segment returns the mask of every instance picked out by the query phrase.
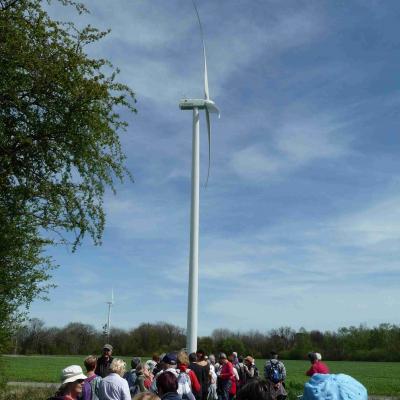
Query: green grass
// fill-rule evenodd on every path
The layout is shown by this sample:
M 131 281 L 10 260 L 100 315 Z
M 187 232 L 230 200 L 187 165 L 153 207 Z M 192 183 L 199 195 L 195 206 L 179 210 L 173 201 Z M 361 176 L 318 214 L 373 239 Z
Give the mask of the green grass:
M 352 376 L 363 384 L 367 388 L 369 395 L 377 395 L 400 396 L 400 363 L 376 362 L 332 362 L 326 361 L 332 373 L 344 373 Z M 3 360 L 6 365 L 6 380 L 11 381 L 57 382 L 59 382 L 61 368 L 74 364 L 83 366 L 83 362 L 84 356 L 20 356 L 16 357 L 8 356 L 3 356 Z M 288 376 L 287 381 L 288 390 L 293 394 L 301 394 L 303 385 L 309 379 L 305 376 L 305 372 L 309 367 L 309 363 L 305 361 L 285 361 Z M 262 375 L 264 363 L 264 360 L 257 360 L 257 365 Z M 120 357 L 122 358 L 129 363 L 130 357 Z

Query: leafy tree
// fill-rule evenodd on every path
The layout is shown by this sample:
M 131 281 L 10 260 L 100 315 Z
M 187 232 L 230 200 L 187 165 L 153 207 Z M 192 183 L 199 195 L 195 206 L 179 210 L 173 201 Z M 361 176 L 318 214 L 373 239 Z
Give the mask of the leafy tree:
M 125 159 L 118 134 L 128 126 L 117 112 L 124 108 L 134 112 L 134 94 L 130 88 L 116 81 L 117 72 L 107 60 L 90 58 L 84 50 L 87 46 L 103 38 L 107 33 L 88 26 L 80 30 L 71 23 L 63 23 L 52 19 L 44 9 L 41 0 L 0 0 L 0 283 L 0 348 L 21 313 L 21 306 L 28 306 L 35 297 L 45 294 L 49 287 L 45 283 L 50 277 L 53 261 L 43 254 L 46 246 L 58 243 L 70 243 L 74 251 L 88 233 L 96 244 L 100 244 L 105 221 L 103 198 L 106 187 L 115 190 L 115 179 L 121 180 L 129 174 L 124 164 Z M 84 6 L 71 0 L 59 0 L 64 5 L 74 6 L 79 14 L 86 11 Z

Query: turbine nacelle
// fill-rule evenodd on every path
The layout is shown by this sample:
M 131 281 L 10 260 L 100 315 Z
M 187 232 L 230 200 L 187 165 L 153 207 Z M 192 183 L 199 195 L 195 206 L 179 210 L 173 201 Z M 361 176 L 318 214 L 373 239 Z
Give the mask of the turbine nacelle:
M 215 105 L 214 101 L 207 99 L 183 99 L 179 102 L 179 106 L 181 110 L 191 110 L 195 108 L 199 109 L 207 109 L 208 112 L 213 113 L 217 113 L 219 118 L 220 112 L 216 105 Z
M 206 100 L 204 99 L 183 99 L 179 102 L 179 106 L 181 110 L 191 110 L 195 108 L 201 109 L 205 109 L 206 107 Z

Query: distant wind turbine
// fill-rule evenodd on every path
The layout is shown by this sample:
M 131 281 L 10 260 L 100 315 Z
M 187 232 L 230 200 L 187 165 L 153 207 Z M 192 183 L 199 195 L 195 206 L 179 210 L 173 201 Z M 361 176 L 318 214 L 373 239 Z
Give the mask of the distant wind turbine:
M 113 289 L 112 287 L 111 296 L 111 301 L 106 302 L 107 305 L 108 303 L 108 308 L 107 325 L 107 341 L 109 341 L 111 325 L 111 309 L 114 304 L 114 298 Z
M 192 0 L 199 24 L 203 50 L 204 66 L 204 99 L 182 99 L 179 104 L 180 109 L 185 110 L 193 110 L 193 128 L 192 151 L 191 191 L 190 243 L 189 275 L 188 296 L 187 333 L 187 349 L 189 353 L 197 350 L 198 305 L 198 265 L 199 243 L 199 150 L 200 139 L 199 126 L 199 110 L 205 110 L 208 135 L 208 167 L 206 185 L 207 187 L 210 171 L 211 149 L 211 128 L 210 113 L 217 113 L 219 118 L 220 113 L 214 102 L 210 98 L 208 83 L 208 78 L 206 54 L 204 35 L 199 13 L 194 0 Z

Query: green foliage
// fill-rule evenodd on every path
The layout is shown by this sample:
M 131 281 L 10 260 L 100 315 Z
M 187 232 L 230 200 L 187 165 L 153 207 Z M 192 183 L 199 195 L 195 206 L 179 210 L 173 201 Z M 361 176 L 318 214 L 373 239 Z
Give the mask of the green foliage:
M 24 388 L 12 387 L 8 387 L 1 392 L 0 393 L 0 400 L 27 400 L 25 399 L 34 400 L 43 400 L 48 398 L 54 394 L 54 389 L 50 388 L 29 388 L 31 387 Z
M 106 220 L 102 204 L 106 186 L 114 190 L 115 179 L 121 180 L 129 174 L 124 165 L 125 159 L 118 134 L 128 126 L 117 112 L 123 108 L 134 111 L 134 94 L 130 88 L 116 81 L 117 71 L 106 59 L 94 59 L 87 56 L 85 47 L 101 39 L 107 34 L 89 26 L 79 30 L 71 23 L 62 23 L 51 19 L 42 6 L 42 0 L 1 0 L 0 6 L 0 283 L 0 353 L 10 333 L 22 317 L 21 306 L 28 307 L 35 297 L 45 294 L 49 287 L 46 283 L 53 267 L 52 260 L 44 255 L 45 246 L 69 242 L 75 250 L 87 233 L 99 245 Z M 61 4 L 73 6 L 80 13 L 85 11 L 84 5 L 68 0 L 61 0 Z

